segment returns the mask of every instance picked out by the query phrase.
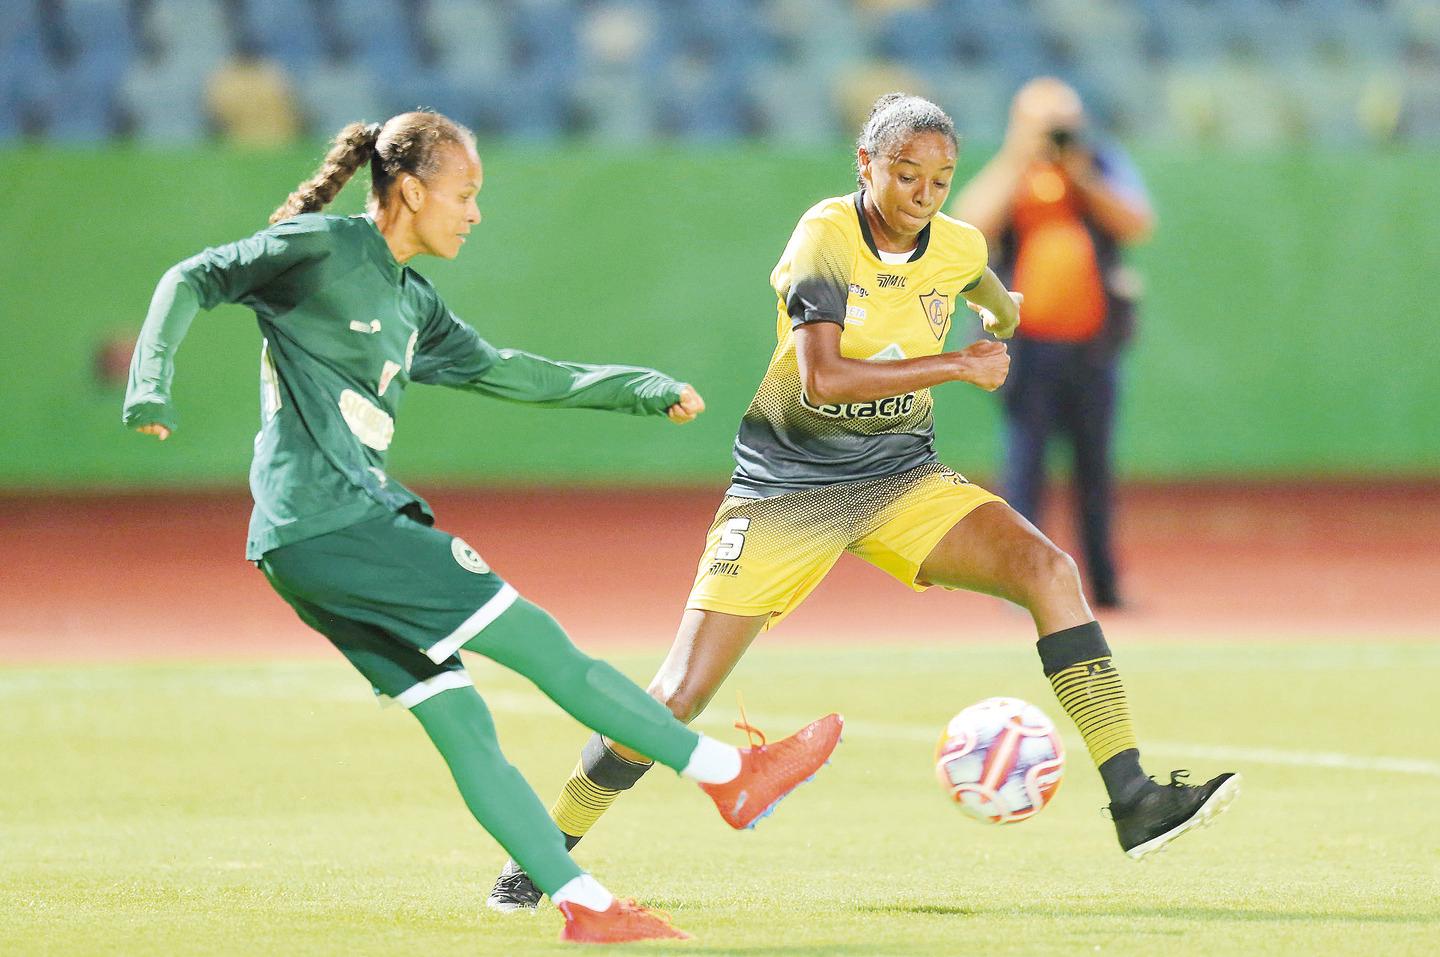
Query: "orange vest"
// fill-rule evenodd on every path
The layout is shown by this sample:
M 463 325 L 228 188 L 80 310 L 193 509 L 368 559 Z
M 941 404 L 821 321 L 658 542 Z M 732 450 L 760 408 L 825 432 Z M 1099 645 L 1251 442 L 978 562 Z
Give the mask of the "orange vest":
M 1082 217 L 1082 204 L 1077 190 L 1060 166 L 1047 162 L 1036 162 L 1022 176 L 1014 203 L 1013 218 L 1017 249 L 1012 287 L 1023 294 L 1021 334 L 1033 339 L 1067 342 L 1084 341 L 1094 336 L 1104 323 L 1107 301 L 1093 240 Z

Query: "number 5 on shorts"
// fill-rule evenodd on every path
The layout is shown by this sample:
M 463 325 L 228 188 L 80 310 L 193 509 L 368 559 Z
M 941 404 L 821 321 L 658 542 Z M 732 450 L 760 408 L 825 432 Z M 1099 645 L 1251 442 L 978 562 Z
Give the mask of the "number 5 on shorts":
M 728 520 L 725 524 L 721 534 L 714 555 L 715 561 L 734 561 L 739 559 L 745 545 L 745 535 L 751 526 L 751 518 L 735 518 Z

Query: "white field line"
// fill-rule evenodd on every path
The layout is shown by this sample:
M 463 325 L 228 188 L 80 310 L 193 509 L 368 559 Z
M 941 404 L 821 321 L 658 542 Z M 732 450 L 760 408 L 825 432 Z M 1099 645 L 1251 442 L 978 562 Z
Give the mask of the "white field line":
M 1266 765 L 1381 772 L 1440 777 L 1440 761 L 1426 759 L 1158 741 L 1144 741 L 1145 752 L 1175 756 Z M 370 704 L 375 700 L 361 680 L 348 675 L 316 681 L 312 670 L 277 667 L 258 674 L 199 682 L 219 696 L 261 698 L 302 696 L 311 701 Z M 0 698 L 44 694 L 60 690 L 112 690 L 129 685 L 125 675 L 82 671 L 0 675 Z M 472 668 L 481 694 L 492 710 L 502 714 L 560 718 L 564 712 L 538 693 L 486 689 L 483 670 Z M 857 738 L 934 743 L 939 729 L 920 725 L 849 719 L 844 732 Z M 807 724 L 816 715 L 791 715 L 756 712 L 749 717 L 777 734 Z M 695 722 L 700 728 L 728 732 L 739 714 L 724 708 L 710 708 Z M 195 675 L 166 675 L 175 686 L 189 689 L 197 685 Z M 1083 744 L 1070 733 L 1065 739 L 1072 752 L 1083 752 Z
M 1255 764 L 1386 772 L 1440 777 L 1440 761 L 1413 758 L 1371 757 L 1331 752 L 1316 752 L 1156 741 L 1145 741 L 1144 751 L 1151 753 Z M 939 729 L 917 725 L 846 719 L 845 734 L 861 738 L 935 743 Z M 558 712 L 557 706 L 542 697 L 513 692 L 486 692 L 482 689 L 482 695 L 493 710 L 500 713 L 535 715 Z M 778 733 L 802 726 L 817 717 L 764 713 L 747 713 L 752 724 L 760 723 Z M 722 729 L 731 726 L 739 714 L 722 708 L 711 708 L 694 723 L 706 729 Z M 1079 741 L 1067 735 L 1067 744 L 1073 750 L 1084 751 Z

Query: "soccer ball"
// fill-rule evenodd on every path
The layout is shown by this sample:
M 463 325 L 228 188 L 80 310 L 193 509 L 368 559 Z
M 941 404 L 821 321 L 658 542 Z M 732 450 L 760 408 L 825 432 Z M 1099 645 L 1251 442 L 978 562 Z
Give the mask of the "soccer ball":
M 1059 787 L 1065 764 L 1064 746 L 1051 720 L 1038 708 L 1016 698 L 998 697 L 986 699 L 961 711 L 949 721 L 940 737 L 935 754 L 936 773 L 944 789 L 967 815 L 987 823 L 1012 823 L 1028 819 L 1045 807 Z

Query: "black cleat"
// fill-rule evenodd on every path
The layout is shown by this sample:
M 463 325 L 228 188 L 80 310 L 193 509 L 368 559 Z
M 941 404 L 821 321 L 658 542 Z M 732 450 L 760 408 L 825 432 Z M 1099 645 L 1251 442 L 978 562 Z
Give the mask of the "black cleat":
M 1240 775 L 1231 773 L 1224 773 L 1199 786 L 1186 785 L 1182 779 L 1188 775 L 1188 771 L 1172 771 L 1170 784 L 1151 786 L 1127 807 L 1118 808 L 1113 805 L 1109 808 L 1122 848 L 1131 859 L 1138 860 L 1160 851 L 1179 835 L 1193 828 L 1207 826 L 1222 813 L 1239 793 Z
M 543 894 L 533 883 L 529 877 L 513 860 L 509 860 L 498 877 L 486 901 L 487 907 L 498 912 L 511 912 L 519 910 L 535 910 Z

